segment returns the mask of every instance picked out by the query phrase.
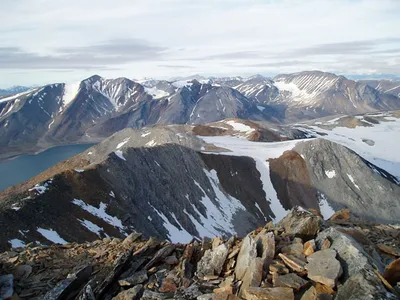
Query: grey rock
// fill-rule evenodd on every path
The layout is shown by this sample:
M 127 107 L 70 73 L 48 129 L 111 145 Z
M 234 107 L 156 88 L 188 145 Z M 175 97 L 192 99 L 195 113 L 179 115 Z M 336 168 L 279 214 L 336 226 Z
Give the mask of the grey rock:
M 248 235 L 243 239 L 242 244 L 238 257 L 237 257 L 235 270 L 236 278 L 239 280 L 243 279 L 247 270 L 247 269 L 251 263 L 257 256 L 257 244 L 255 240 L 249 235 Z
M 226 260 L 229 250 L 226 244 L 222 244 L 213 250 L 207 250 L 199 262 L 197 268 L 197 277 L 201 278 L 207 275 L 215 275 L 219 276 L 222 270 L 222 268 Z
M 367 270 L 359 270 L 359 272 L 351 276 L 347 279 L 343 285 L 338 288 L 338 291 L 335 299 L 340 300 L 368 300 L 373 299 L 379 300 L 394 299 L 398 299 L 398 297 L 388 292 L 383 285 L 381 281 L 378 277 L 373 271 Z
M 147 270 L 151 268 L 152 266 L 160 261 L 164 260 L 167 257 L 175 250 L 175 246 L 173 245 L 168 245 L 157 251 L 157 252 L 152 259 L 148 262 L 144 268 Z
M 6 299 L 12 296 L 14 292 L 13 284 L 13 280 L 14 278 L 12 274 L 7 274 L 9 275 L 4 275 L 0 276 L 0 299 Z
M 169 256 L 164 259 L 165 263 L 166 263 L 170 265 L 175 265 L 179 263 L 179 261 L 175 255 L 171 255 L 173 256 Z
M 303 237 L 314 237 L 321 227 L 321 222 L 322 222 L 321 218 L 307 211 L 297 208 L 293 208 L 288 215 L 283 218 L 279 223 L 280 226 L 285 229 L 286 233 L 292 234 Z
M 119 293 L 118 295 L 111 299 L 116 300 L 135 300 L 140 299 L 141 296 L 143 292 L 143 285 L 137 285 L 134 287 Z
M 138 284 L 144 283 L 148 278 L 147 272 L 146 270 L 142 270 L 137 272 L 126 278 L 120 279 L 118 282 L 120 286 L 134 286 Z
M 306 285 L 307 285 L 308 281 L 302 278 L 296 274 L 295 273 L 292 273 L 284 275 L 279 275 L 275 281 L 274 284 L 275 287 L 287 287 L 292 288 L 298 291 L 299 290 Z
M 332 249 L 327 249 L 318 251 L 307 257 L 308 264 L 306 266 L 308 273 L 308 278 L 316 282 L 319 282 L 323 284 L 332 288 L 336 287 L 337 280 L 343 273 L 340 263 L 336 258 L 336 251 Z
M 264 269 L 266 270 L 273 259 L 275 255 L 275 238 L 273 232 L 268 232 L 264 229 L 255 237 L 256 243 L 257 253 L 261 253 L 261 257 L 263 260 Z
M 215 295 L 216 294 L 210 293 L 208 294 L 204 294 L 197 297 L 197 300 L 214 300 L 216 298 Z
M 137 240 L 142 236 L 142 233 L 135 233 L 137 232 L 129 234 L 125 239 L 124 238 L 123 245 L 130 245 Z
M 330 249 L 336 250 L 338 260 L 340 261 L 343 269 L 343 275 L 345 280 L 351 276 L 358 274 L 362 270 L 370 270 L 377 269 L 382 273 L 384 268 L 381 262 L 375 259 L 368 255 L 361 245 L 355 241 L 352 237 L 338 230 L 338 228 L 331 227 L 319 233 L 316 239 L 316 244 L 321 245 L 327 238 L 332 241 Z
M 191 286 L 185 289 L 177 289 L 174 295 L 174 299 L 188 300 L 192 300 L 197 299 L 200 295 L 201 297 L 202 293 L 200 290 L 198 285 L 196 284 L 192 284 Z
M 242 279 L 242 283 L 240 287 L 239 296 L 240 297 L 244 297 L 245 295 L 246 290 L 250 287 L 259 287 L 261 283 L 263 274 L 264 259 L 258 257 L 251 260 L 250 265 L 249 265 L 243 278 Z
M 143 293 L 142 297 L 139 299 L 146 300 L 160 300 L 167 299 L 168 297 L 168 296 L 161 293 L 154 292 L 149 290 L 145 290 Z
M 251 287 L 246 290 L 246 295 L 245 295 L 247 300 L 257 300 L 261 299 L 268 300 L 284 300 L 282 299 L 293 300 L 294 296 L 293 289 L 285 287 L 263 288 L 262 288 Z

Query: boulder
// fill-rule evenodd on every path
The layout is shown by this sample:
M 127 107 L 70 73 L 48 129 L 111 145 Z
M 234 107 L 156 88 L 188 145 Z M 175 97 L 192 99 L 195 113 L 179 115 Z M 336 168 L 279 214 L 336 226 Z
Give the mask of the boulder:
M 279 275 L 275 281 L 274 283 L 274 287 L 288 287 L 293 289 L 297 291 L 304 287 L 308 282 L 309 281 L 305 280 L 296 274 L 295 273 L 291 273 L 289 274 L 283 275 Z
M 381 281 L 378 277 L 373 271 L 369 270 L 360 270 L 359 272 L 351 276 L 347 279 L 343 285 L 338 288 L 338 290 L 335 300 L 368 300 L 372 299 L 377 300 L 383 300 L 398 299 L 396 296 L 388 292 L 383 285 Z
M 221 244 L 212 250 L 210 249 L 205 251 L 205 253 L 199 262 L 197 266 L 197 277 L 202 278 L 207 275 L 215 275 L 219 276 L 222 270 L 224 264 L 228 255 L 229 249 L 226 244 Z
M 264 262 L 262 258 L 254 258 L 250 263 L 243 278 L 242 279 L 242 284 L 240 288 L 239 295 L 239 297 L 243 297 L 245 294 L 245 290 L 249 287 L 259 287 L 261 283 L 263 272 L 263 266 Z
M 143 285 L 137 285 L 134 287 L 119 293 L 119 294 L 111 299 L 115 300 L 135 300 L 140 299 L 141 296 L 143 292 Z
M 287 255 L 280 253 L 279 256 L 282 259 L 286 266 L 287 266 L 292 270 L 299 273 L 305 273 L 306 269 L 305 270 L 306 262 L 295 256 L 291 255 Z
M 340 263 L 336 258 L 336 251 L 331 249 L 326 249 L 324 250 L 318 251 L 307 257 L 308 264 L 306 266 L 308 273 L 308 278 L 316 282 L 319 282 L 332 288 L 336 286 L 337 280 L 343 273 Z
M 322 221 L 321 217 L 320 217 L 300 208 L 293 208 L 288 215 L 281 220 L 279 224 L 285 231 L 287 233 L 306 238 L 313 238 L 317 233 L 320 230 Z
M 169 298 L 166 295 L 159 293 L 148 290 L 145 290 L 143 293 L 142 297 L 139 299 L 144 300 L 161 300 Z
M 321 246 L 328 237 L 331 242 L 331 246 L 330 249 L 336 250 L 338 259 L 339 259 L 342 265 L 343 271 L 343 276 L 345 280 L 351 276 L 357 274 L 362 270 L 370 270 L 377 269 L 381 272 L 383 272 L 383 266 L 381 262 L 369 256 L 359 243 L 356 242 L 352 237 L 347 234 L 340 231 L 337 228 L 331 227 L 319 233 L 316 239 L 317 246 Z
M 294 296 L 293 289 L 285 287 L 263 288 L 251 287 L 246 290 L 246 292 L 245 296 L 247 300 L 284 300 L 282 299 L 289 300 L 294 300 Z
M 13 294 L 14 291 L 13 286 L 13 275 L 9 274 L 8 275 L 4 275 L 0 276 L 0 299 L 5 299 L 10 298 Z
M 297 243 L 293 243 L 295 244 L 292 244 L 285 246 L 281 248 L 281 253 L 288 254 L 292 254 L 299 257 L 304 256 L 303 253 L 303 244 Z
M 253 259 L 254 260 L 257 256 L 257 244 L 255 240 L 249 235 L 248 235 L 243 239 L 239 254 L 236 261 L 236 266 L 235 271 L 236 277 L 238 280 L 242 280 L 245 274 L 247 269 Z
M 314 253 L 316 249 L 316 244 L 314 239 L 311 239 L 305 243 L 303 248 L 303 252 L 305 256 L 308 256 Z
M 124 239 L 123 244 L 125 246 L 129 246 L 137 240 L 142 236 L 142 233 L 132 233 L 130 234 Z
M 148 280 L 147 272 L 146 270 L 142 270 L 137 272 L 126 278 L 122 279 L 118 281 L 119 285 L 122 286 L 128 287 L 137 285 L 143 283 Z
M 317 300 L 318 298 L 317 292 L 314 286 L 311 286 L 302 296 L 300 300 Z
M 257 256 L 261 256 L 261 257 L 263 261 L 265 271 L 266 270 L 273 259 L 275 255 L 275 237 L 273 233 L 274 232 L 267 232 L 265 228 L 255 237 L 257 252 Z

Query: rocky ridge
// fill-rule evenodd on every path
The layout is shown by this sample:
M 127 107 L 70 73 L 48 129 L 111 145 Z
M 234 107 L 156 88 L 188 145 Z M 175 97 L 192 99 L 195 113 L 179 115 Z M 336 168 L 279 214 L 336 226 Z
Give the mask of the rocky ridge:
M 187 244 L 174 244 L 152 238 L 145 240 L 140 233 L 132 233 L 123 240 L 116 238 L 107 238 L 88 243 L 44 246 L 32 243 L 23 248 L 14 248 L 0 255 L 0 298 L 5 299 L 303 299 L 399 299 L 400 249 L 400 227 L 365 222 L 353 217 L 349 210 L 337 212 L 329 221 L 324 221 L 314 212 L 296 208 L 277 224 L 270 222 L 241 239 L 234 236 L 226 240 L 221 238 L 194 240 Z

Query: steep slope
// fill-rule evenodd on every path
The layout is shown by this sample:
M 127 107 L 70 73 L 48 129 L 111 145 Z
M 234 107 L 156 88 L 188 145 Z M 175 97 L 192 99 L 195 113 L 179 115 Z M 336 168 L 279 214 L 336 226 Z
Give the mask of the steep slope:
M 0 89 L 0 100 L 2 96 L 3 97 L 13 95 L 15 94 L 24 92 L 29 90 L 33 88 L 29 87 L 23 86 L 13 86 L 13 87 L 5 89 Z
M 358 82 L 362 82 L 372 87 L 382 93 L 397 96 L 395 97 L 400 97 L 400 81 L 386 80 L 361 80 Z

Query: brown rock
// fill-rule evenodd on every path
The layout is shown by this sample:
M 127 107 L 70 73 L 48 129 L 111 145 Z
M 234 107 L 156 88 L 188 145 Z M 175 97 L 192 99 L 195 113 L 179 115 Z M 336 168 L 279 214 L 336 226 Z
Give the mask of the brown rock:
M 176 291 L 177 287 L 175 283 L 172 278 L 168 278 L 168 277 L 164 279 L 161 286 L 159 290 L 159 292 L 164 293 L 172 292 Z
M 287 287 L 292 288 L 297 291 L 304 287 L 308 282 L 309 281 L 305 280 L 299 276 L 294 273 L 289 273 L 291 274 L 282 275 L 278 276 L 274 283 L 274 287 Z
M 383 276 L 389 283 L 393 285 L 400 281 L 400 258 L 398 258 L 390 263 L 386 268 L 384 272 Z
M 287 216 L 280 221 L 279 225 L 284 228 L 286 233 L 291 234 L 302 237 L 314 237 L 320 229 L 320 225 L 322 220 L 319 216 L 315 215 L 310 212 L 296 208 L 293 208 Z
M 300 300 L 316 300 L 318 299 L 317 292 L 314 286 L 311 286 L 302 296 Z
M 231 285 L 226 285 L 223 287 L 221 287 L 213 290 L 214 294 L 233 294 L 233 286 Z
M 269 265 L 269 268 L 270 272 L 274 272 L 278 274 L 285 274 L 289 273 L 289 271 L 284 264 L 279 261 L 273 261 L 273 263 Z
M 376 246 L 381 252 L 392 255 L 393 256 L 400 257 L 400 252 L 398 250 L 384 244 L 377 244 Z
M 224 242 L 220 239 L 222 238 L 216 237 L 214 237 L 212 241 L 212 248 L 213 250 L 223 243 Z
M 293 289 L 284 287 L 266 288 L 249 287 L 246 291 L 245 295 L 247 300 L 284 300 L 282 299 L 289 300 L 293 300 L 294 296 Z
M 317 292 L 317 294 L 325 294 L 334 295 L 335 293 L 335 291 L 330 287 L 321 283 L 317 282 L 315 285 L 315 288 Z
M 308 241 L 304 244 L 303 251 L 304 255 L 307 256 L 308 256 L 314 253 L 316 248 L 316 244 L 314 239 Z
M 321 246 L 321 250 L 329 249 L 331 245 L 331 242 L 327 239 L 325 239 L 325 240 Z
M 331 216 L 329 220 L 349 220 L 351 216 L 350 215 L 350 210 L 348 209 L 344 209 L 336 212 Z
M 287 266 L 292 270 L 299 273 L 305 273 L 306 271 L 305 267 L 306 263 L 306 262 L 292 255 L 287 255 L 280 253 L 279 256 L 282 259 L 286 266 Z
M 134 287 L 124 291 L 120 293 L 116 296 L 111 299 L 115 300 L 135 300 L 140 299 L 143 290 L 143 286 L 142 285 L 138 285 Z
M 281 248 L 281 253 L 287 254 L 291 254 L 295 255 L 299 257 L 303 255 L 303 245 L 300 243 L 296 243 L 292 244 L 285 246 Z

